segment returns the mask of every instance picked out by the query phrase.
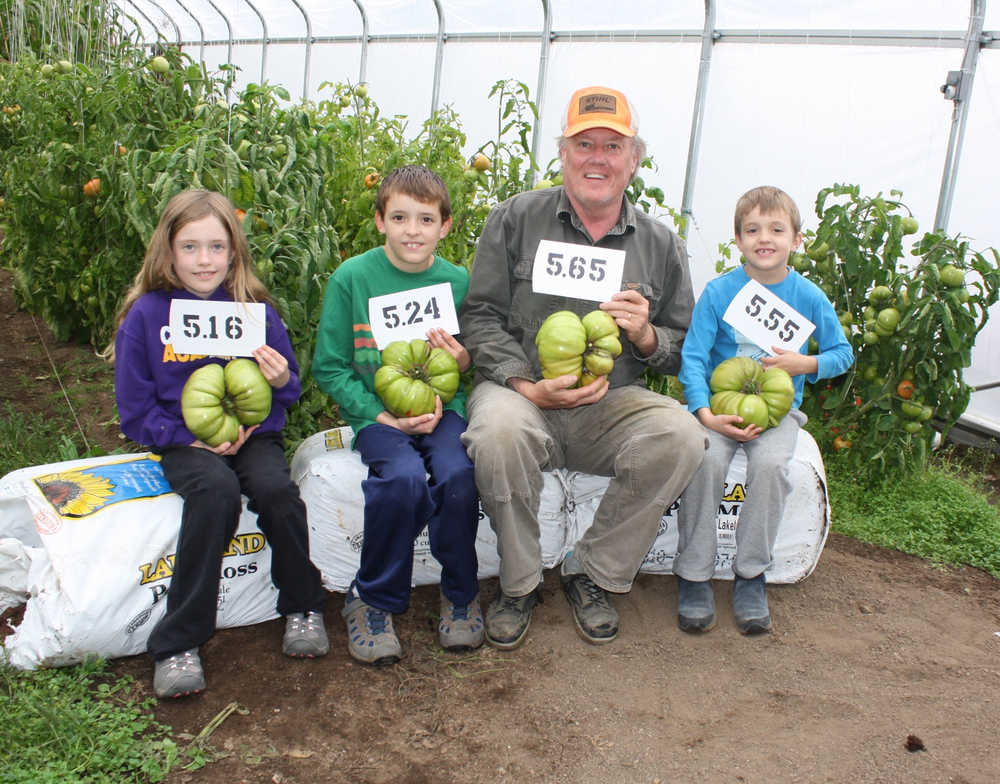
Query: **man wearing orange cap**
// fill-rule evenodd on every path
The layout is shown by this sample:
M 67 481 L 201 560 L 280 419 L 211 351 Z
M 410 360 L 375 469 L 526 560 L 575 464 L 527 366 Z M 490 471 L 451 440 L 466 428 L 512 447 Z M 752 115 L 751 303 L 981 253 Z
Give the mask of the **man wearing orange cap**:
M 564 186 L 531 191 L 512 197 L 492 210 L 479 241 L 468 294 L 460 310 L 461 336 L 477 368 L 476 385 L 467 403 L 469 426 L 462 439 L 475 463 L 477 488 L 499 542 L 500 588 L 486 615 L 487 640 L 497 648 L 510 649 L 523 643 L 540 590 L 543 569 L 537 515 L 545 470 L 559 467 L 612 478 L 591 525 L 562 564 L 562 582 L 579 634 L 592 643 L 611 642 L 618 634 L 619 618 L 606 593 L 629 592 L 666 509 L 675 501 L 702 460 L 707 443 L 701 425 L 677 401 L 647 390 L 640 379 L 646 366 L 663 373 L 676 373 L 694 302 L 687 257 L 682 241 L 663 223 L 636 209 L 623 195 L 645 154 L 635 111 L 623 93 L 599 85 L 575 91 L 566 110 L 559 144 Z M 568 310 L 582 316 L 598 307 L 611 315 L 621 332 L 623 350 L 609 375 L 577 388 L 577 374 L 543 378 L 534 337 L 543 321 L 555 311 Z

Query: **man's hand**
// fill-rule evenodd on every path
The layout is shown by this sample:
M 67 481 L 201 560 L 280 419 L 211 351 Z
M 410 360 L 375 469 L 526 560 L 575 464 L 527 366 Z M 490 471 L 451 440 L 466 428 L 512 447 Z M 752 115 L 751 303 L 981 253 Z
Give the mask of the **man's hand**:
M 513 389 L 525 397 L 541 409 L 557 409 L 572 408 L 597 402 L 607 393 L 608 387 L 607 377 L 602 376 L 584 387 L 574 388 L 577 378 L 573 373 L 550 379 L 545 379 L 535 382 L 523 378 L 513 379 L 510 384 Z
M 435 412 L 412 417 L 396 417 L 387 411 L 383 411 L 376 417 L 376 421 L 399 430 L 409 435 L 426 435 L 433 432 L 442 417 L 443 408 L 440 396 L 435 396 Z
M 756 438 L 764 431 L 753 423 L 742 428 L 743 419 L 736 415 L 717 415 L 711 412 L 710 408 L 704 407 L 697 410 L 697 417 L 704 426 L 724 436 L 740 442 L 747 442 Z
M 600 304 L 600 308 L 610 314 L 627 339 L 635 346 L 640 355 L 648 356 L 654 352 L 658 344 L 656 333 L 649 321 L 649 302 L 635 290 L 625 290 L 614 293 L 610 300 Z

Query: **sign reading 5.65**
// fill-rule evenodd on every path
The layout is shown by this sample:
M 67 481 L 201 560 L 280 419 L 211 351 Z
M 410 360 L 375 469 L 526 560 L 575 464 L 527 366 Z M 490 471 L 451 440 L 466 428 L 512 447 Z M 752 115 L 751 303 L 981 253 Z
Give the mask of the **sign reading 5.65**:
M 376 297 L 368 299 L 369 321 L 376 344 L 380 350 L 393 341 L 425 338 L 428 330 L 439 327 L 452 334 L 458 334 L 459 328 L 451 286 L 447 282 Z
M 266 313 L 264 304 L 224 302 L 196 299 L 174 299 L 171 303 L 169 318 L 169 343 L 177 354 L 200 354 L 216 356 L 252 356 L 253 351 L 266 343 Z
M 797 352 L 815 330 L 815 325 L 808 319 L 760 283 L 751 279 L 736 295 L 725 312 L 724 320 L 766 352 L 772 355 L 774 346 Z
M 578 244 L 541 240 L 538 245 L 533 266 L 532 283 L 533 291 L 599 302 L 607 301 L 616 292 L 620 291 L 625 257 L 625 251 Z

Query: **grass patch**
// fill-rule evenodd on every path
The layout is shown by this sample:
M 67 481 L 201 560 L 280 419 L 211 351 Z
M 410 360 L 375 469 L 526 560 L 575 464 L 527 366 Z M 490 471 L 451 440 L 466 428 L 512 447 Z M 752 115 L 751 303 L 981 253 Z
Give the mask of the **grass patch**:
M 17 410 L 11 403 L 6 402 L 0 416 L 0 442 L 4 445 L 0 452 L 0 477 L 20 468 L 79 458 L 83 448 L 82 439 L 76 431 L 67 432 L 66 423 L 60 419 L 36 414 L 26 414 Z
M 130 697 L 132 678 L 116 678 L 106 672 L 103 661 L 58 669 L 23 672 L 0 665 L 0 769 L 7 784 L 64 784 L 68 782 L 161 782 L 180 757 L 177 745 L 170 737 L 170 728 L 158 723 L 151 712 L 152 698 L 139 703 Z
M 939 564 L 975 566 L 1000 579 L 1000 511 L 988 502 L 989 489 L 983 479 L 983 468 L 946 452 L 934 458 L 924 472 L 881 486 L 873 486 L 855 481 L 848 470 L 838 470 L 836 456 L 825 456 L 830 501 L 833 512 L 833 530 L 870 543 L 919 556 Z

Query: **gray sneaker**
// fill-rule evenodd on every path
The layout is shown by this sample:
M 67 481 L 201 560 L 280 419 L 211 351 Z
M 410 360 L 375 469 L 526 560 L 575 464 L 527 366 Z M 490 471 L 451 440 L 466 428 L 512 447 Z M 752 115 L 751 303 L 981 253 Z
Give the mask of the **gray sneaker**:
M 771 620 L 766 596 L 765 577 L 763 572 L 751 580 L 734 575 L 732 603 L 736 623 L 740 633 L 747 635 L 762 634 L 771 631 Z
M 329 642 L 325 626 L 323 615 L 317 612 L 295 613 L 287 615 L 282 650 L 285 655 L 298 658 L 312 658 L 325 655 L 329 650 Z
M 619 621 L 617 612 L 609 603 L 607 593 L 604 589 L 597 585 L 584 573 L 561 576 L 562 585 L 573 611 L 574 620 L 578 631 L 585 640 L 594 644 L 601 644 L 610 642 L 616 638 L 619 630 Z
M 360 598 L 349 593 L 341 615 L 346 620 L 349 653 L 356 660 L 378 666 L 392 665 L 399 660 L 402 654 L 401 644 L 394 630 L 391 614 L 366 604 Z
M 716 626 L 716 619 L 713 588 L 710 580 L 700 581 L 690 581 L 678 576 L 678 626 L 682 631 L 694 634 L 707 632 Z
M 158 698 L 176 698 L 196 693 L 205 689 L 205 683 L 204 674 L 197 647 L 156 661 L 154 667 L 154 692 Z
M 461 607 L 455 606 L 442 592 L 441 597 L 441 617 L 438 628 L 440 646 L 446 650 L 456 652 L 474 650 L 483 644 L 485 633 L 484 622 L 479 597 L 477 596 L 467 605 Z
M 486 619 L 486 639 L 494 647 L 504 650 L 514 649 L 522 644 L 529 627 L 533 608 L 541 601 L 541 595 L 538 587 L 525 596 L 512 597 L 505 594 L 498 588 L 497 593 L 487 612 Z

